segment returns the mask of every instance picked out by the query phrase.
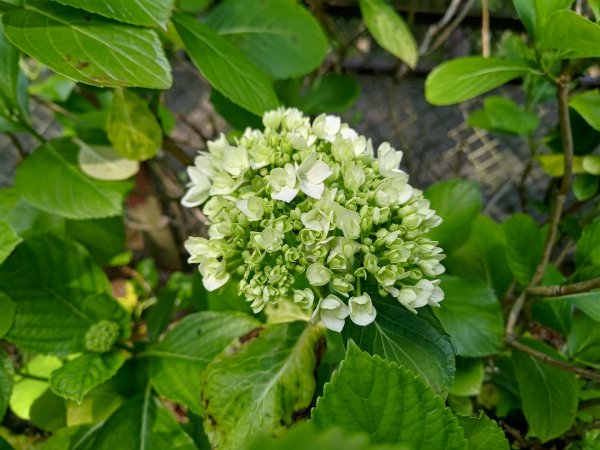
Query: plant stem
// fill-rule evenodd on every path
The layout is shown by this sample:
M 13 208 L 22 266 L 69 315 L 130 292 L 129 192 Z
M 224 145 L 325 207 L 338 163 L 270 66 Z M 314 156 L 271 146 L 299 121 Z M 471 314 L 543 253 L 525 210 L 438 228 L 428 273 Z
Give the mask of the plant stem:
M 185 153 L 185 152 L 174 140 L 167 136 L 164 137 L 163 145 L 164 149 L 170 153 L 181 163 L 185 166 L 189 166 L 193 163 L 193 159 Z
M 588 280 L 572 284 L 566 285 L 538 286 L 532 287 L 527 290 L 529 295 L 544 297 L 557 297 L 565 295 L 589 292 L 593 289 L 600 288 L 600 278 L 596 278 L 594 279 Z
M 508 346 L 527 354 L 541 361 L 565 371 L 571 372 L 578 375 L 583 378 L 595 381 L 600 383 L 600 373 L 586 369 L 580 368 L 563 361 L 555 359 L 548 355 L 523 344 L 516 340 L 510 338 L 505 341 Z
M 569 60 L 563 60 L 561 64 L 561 72 L 558 80 L 557 99 L 560 128 L 564 157 L 564 173 L 561 184 L 554 198 L 554 203 L 550 217 L 549 228 L 541 259 L 529 284 L 521 293 L 513 305 L 507 320 L 506 333 L 508 340 L 513 339 L 514 329 L 530 288 L 537 286 L 542 279 L 550 259 L 556 237 L 558 233 L 558 227 L 562 214 L 567 196 L 570 190 L 572 177 L 573 143 L 568 102 L 570 77 Z
M 49 378 L 30 374 L 25 372 L 23 372 L 17 369 L 16 371 L 15 369 L 15 374 L 24 378 L 39 381 L 45 382 L 49 382 Z

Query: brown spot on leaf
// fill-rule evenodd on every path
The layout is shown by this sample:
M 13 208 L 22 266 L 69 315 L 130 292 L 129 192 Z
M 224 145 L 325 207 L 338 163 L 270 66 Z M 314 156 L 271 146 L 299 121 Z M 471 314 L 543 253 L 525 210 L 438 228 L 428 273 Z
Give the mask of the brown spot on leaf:
M 259 336 L 261 331 L 262 331 L 263 327 L 257 327 L 239 338 L 239 342 L 240 344 L 244 344 L 249 341 Z
M 207 415 L 207 419 L 208 419 L 211 425 L 211 426 L 216 427 L 217 423 L 215 419 L 212 415 Z
M 64 62 L 65 61 L 68 62 L 72 60 L 72 56 L 69 54 L 68 54 L 63 57 Z
M 83 69 L 87 68 L 90 64 L 89 62 L 85 61 L 77 61 L 76 65 L 74 66 L 78 69 Z

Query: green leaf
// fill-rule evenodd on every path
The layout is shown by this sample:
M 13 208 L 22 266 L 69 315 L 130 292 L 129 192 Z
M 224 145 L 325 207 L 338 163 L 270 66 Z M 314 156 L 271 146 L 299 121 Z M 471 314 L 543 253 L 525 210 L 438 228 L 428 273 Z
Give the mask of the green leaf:
M 427 385 L 435 392 L 444 395 L 451 389 L 455 368 L 454 350 L 449 337 L 442 328 L 436 318 L 429 309 L 421 308 L 417 315 L 409 311 L 395 299 L 390 297 L 382 297 L 371 294 L 377 313 L 376 322 L 366 327 L 358 326 L 348 322 L 344 331 L 345 338 L 354 340 L 360 348 L 374 355 L 378 355 L 388 360 L 395 362 L 420 376 Z
M 295 419 L 298 414 L 302 414 L 310 408 L 316 385 L 314 373 L 323 348 L 324 334 L 320 327 L 300 322 L 292 322 L 272 325 L 252 331 L 227 348 L 208 365 L 202 380 L 202 399 L 205 412 L 205 430 L 213 447 L 225 450 L 242 448 L 248 437 L 260 433 L 268 433 L 274 436 L 280 435 Z
M 589 174 L 596 175 L 600 175 L 600 155 L 584 155 L 582 162 L 582 166 L 584 171 Z
M 5 439 L 0 436 L 0 450 L 14 450 L 14 449 Z
M 24 9 L 12 10 L 4 14 L 3 20 L 6 36 L 17 47 L 61 75 L 85 83 L 98 86 L 136 86 L 154 89 L 168 89 L 172 83 L 170 68 L 157 34 L 152 30 L 116 23 L 109 19 L 92 15 L 85 11 L 63 6 L 53 2 L 44 1 L 33 3 L 28 3 Z
M 80 0 L 53 0 L 65 5 L 82 9 L 115 20 L 135 25 L 140 25 L 149 27 L 156 26 L 166 29 L 173 5 L 173 0 L 120 0 L 116 1 Z
M 94 425 L 82 425 L 69 427 L 61 429 L 53 433 L 51 437 L 44 442 L 42 450 L 93 450 L 93 443 L 103 424 L 101 423 Z
M 66 102 L 77 84 L 72 80 L 57 74 L 53 74 L 40 81 L 38 81 L 30 85 L 28 89 L 29 94 L 38 96 L 46 100 L 53 102 Z
M 503 225 L 507 249 L 508 263 L 515 278 L 522 286 L 526 286 L 532 278 L 541 259 L 543 250 L 543 238 L 539 226 L 531 217 L 524 214 L 516 214 L 511 216 L 505 221 Z
M 546 299 L 547 303 L 565 302 L 578 308 L 595 321 L 600 321 L 600 289 L 595 289 L 589 292 L 567 295 L 558 297 L 554 297 Z
M 576 266 L 578 270 L 587 266 L 600 266 L 600 220 L 597 220 L 586 227 L 583 231 L 581 236 L 577 242 L 575 257 Z
M 445 293 L 445 298 L 440 308 L 436 308 L 435 312 L 442 324 L 449 334 L 458 355 L 472 357 L 485 356 L 498 353 L 501 347 L 503 335 L 503 321 L 500 306 L 496 297 L 491 288 L 481 282 L 449 276 L 443 276 L 441 287 Z
M 528 33 L 533 36 L 535 35 L 536 27 L 536 7 L 534 1 L 530 0 L 513 0 L 513 4 L 515 8 L 520 19 Z
M 122 89 L 115 89 L 111 108 L 109 114 L 107 128 L 108 136 L 116 152 L 125 158 L 133 160 L 146 160 L 155 156 L 162 146 L 162 129 L 158 121 L 149 108 L 146 102 L 133 93 Z
M 99 265 L 104 266 L 108 264 L 112 258 L 122 252 L 126 239 L 126 231 L 122 216 L 104 219 L 76 220 L 66 220 L 65 227 L 66 234 L 86 247 L 92 257 Z
M 133 176 L 139 171 L 140 163 L 136 161 L 125 159 L 116 152 L 112 147 L 106 146 L 90 146 L 80 141 L 80 151 L 78 157 L 79 168 L 88 176 L 95 179 L 109 181 L 113 181 L 124 180 Z
M 541 43 L 543 48 L 561 50 L 562 58 L 592 58 L 600 56 L 600 26 L 586 19 L 575 12 L 574 11 L 559 11 L 552 15 L 548 21 L 547 30 Z
M 14 318 L 16 307 L 15 303 L 5 294 L 2 292 L 0 292 L 0 311 L 2 311 L 2 315 L 0 315 L 0 339 L 2 339 L 8 332 L 12 326 Z
M 1 265 L 22 240 L 15 232 L 9 223 L 0 220 L 0 263 Z
M 547 35 L 551 32 L 553 16 L 557 11 L 564 10 L 570 7 L 574 0 L 533 0 L 535 4 L 536 32 L 535 36 L 536 40 L 540 42 L 542 46 L 549 40 Z
M 472 224 L 481 209 L 481 198 L 477 184 L 459 179 L 437 183 L 425 191 L 425 196 L 431 203 L 431 207 L 443 220 L 442 224 L 428 233 L 430 238 L 440 242 L 440 246 L 448 253 L 459 247 L 468 239 Z
M 478 418 L 470 417 L 459 417 L 460 424 L 463 429 L 464 435 L 468 442 L 468 450 L 509 450 L 510 446 L 503 432 L 494 421 L 489 418 L 482 413 Z
M 308 114 L 318 114 L 328 112 L 341 112 L 348 109 L 354 105 L 360 93 L 360 87 L 356 81 L 351 77 L 347 75 L 329 74 L 319 78 L 313 83 L 304 97 L 299 102 L 298 107 Z
M 444 261 L 444 265 L 451 274 L 460 276 L 465 279 L 474 279 L 483 281 L 489 286 L 494 288 L 497 297 L 503 297 L 513 279 L 512 273 L 508 265 L 504 235 L 502 226 L 487 216 L 479 214 L 473 222 L 471 232 L 467 241 L 459 248 L 451 252 Z
M 262 120 L 258 115 L 253 114 L 241 107 L 231 101 L 214 88 L 211 93 L 210 101 L 217 112 L 236 130 L 243 130 L 248 127 L 259 129 L 263 128 Z
M 249 316 L 239 313 L 220 313 L 207 311 L 190 315 L 177 324 L 156 347 L 147 353 L 150 358 L 150 379 L 153 386 L 161 395 L 186 406 L 198 414 L 203 414 L 203 408 L 201 403 L 200 380 L 204 371 L 211 360 L 230 344 L 234 339 L 247 333 L 259 326 L 260 322 Z
M 197 450 L 191 438 L 187 435 L 168 410 L 153 396 L 149 388 L 146 393 L 131 399 L 112 415 L 103 426 L 94 443 L 94 450 L 162 450 L 166 449 L 179 450 Z
M 480 393 L 484 375 L 484 367 L 482 359 L 470 358 L 464 358 L 458 357 L 456 363 L 456 371 L 452 388 L 451 394 L 457 396 L 474 396 Z
M 519 351 L 514 351 L 513 358 L 515 365 L 515 370 L 523 404 L 523 411 L 530 426 L 530 432 L 545 442 L 561 435 L 572 426 L 577 411 L 578 399 L 578 381 L 575 375 L 544 363 L 539 360 Z M 530 339 L 522 339 L 522 343 L 561 361 L 563 357 L 544 343 Z
M 18 124 L 20 121 L 23 125 L 29 123 L 29 108 L 27 92 L 27 79 L 20 70 L 19 65 L 19 50 L 9 42 L 4 32 L 4 27 L 0 21 L 0 115 L 9 121 Z
M 121 330 L 121 337 L 127 337 L 130 331 L 128 314 L 110 294 L 110 286 L 106 276 L 98 266 L 94 265 L 86 251 L 80 245 L 65 239 L 50 235 L 37 235 L 26 239 L 0 268 L 0 290 L 4 291 L 16 304 L 16 313 L 13 325 L 6 338 L 24 350 L 30 350 L 44 353 L 74 353 L 86 351 L 85 336 L 91 326 L 103 320 L 107 320 L 117 323 Z
M 537 156 L 543 170 L 551 177 L 562 177 L 564 173 L 564 154 L 546 154 Z M 572 162 L 572 170 L 573 174 L 581 174 L 585 172 L 583 166 L 583 157 L 579 156 L 574 156 Z
M 2 420 L 6 412 L 13 388 L 13 381 L 14 371 L 12 361 L 8 354 L 7 354 L 0 348 L 0 423 Z
M 270 0 L 230 0 L 219 5 L 208 15 L 206 23 L 242 51 L 249 60 L 275 78 L 285 79 L 304 75 L 318 68 L 326 55 L 328 48 L 327 38 L 316 19 L 302 6 L 292 1 Z
M 85 354 L 73 360 L 67 362 L 60 368 L 52 373 L 50 379 L 50 388 L 59 396 L 81 403 L 85 395 L 94 387 L 113 377 L 126 360 L 125 355 L 121 352 L 114 352 L 110 353 L 98 354 L 91 353 Z
M 573 191 L 575 198 L 579 201 L 585 201 L 590 199 L 597 193 L 600 186 L 600 179 L 597 175 L 583 174 L 575 177 L 573 183 Z
M 569 352 L 572 356 L 576 356 L 580 359 L 589 358 L 590 361 L 599 360 L 598 356 L 600 351 L 600 328 L 597 322 L 584 313 L 574 318 L 572 327 L 567 337 L 567 341 Z
M 64 219 L 41 211 L 28 203 L 19 195 L 15 188 L 9 188 L 7 189 L 0 189 L 0 216 L 6 220 L 20 237 L 24 238 L 31 234 L 48 233 L 62 233 L 64 230 Z
M 468 100 L 502 85 L 511 80 L 523 76 L 532 70 L 521 63 L 495 58 L 467 57 L 453 60 L 442 64 L 434 69 L 427 78 L 425 88 L 426 97 L 429 102 L 435 105 L 448 105 Z
M 312 420 L 321 430 L 333 425 L 340 426 L 349 431 L 364 431 L 370 435 L 374 443 L 403 444 L 415 450 L 422 449 L 466 449 L 466 444 L 457 420 L 445 406 L 443 400 L 431 392 L 424 383 L 411 372 L 397 364 L 363 352 L 352 342 L 348 348 L 346 358 L 325 387 L 323 397 L 319 398 L 312 412 Z
M 596 21 L 600 20 L 600 0 L 588 0 L 588 3 L 594 14 Z
M 484 109 L 476 111 L 468 117 L 468 123 L 472 126 L 491 130 L 496 132 L 523 135 L 534 132 L 538 127 L 540 123 L 539 117 L 534 113 L 520 109 L 516 103 L 509 99 L 497 96 L 488 96 L 484 102 Z
M 78 166 L 79 146 L 66 138 L 47 142 L 20 164 L 16 173 L 15 186 L 25 199 L 34 206 L 49 213 L 72 219 L 92 219 L 121 215 L 124 195 L 130 188 L 131 183 L 120 181 L 105 181 L 93 180 L 82 173 Z
M 401 16 L 398 15 L 394 9 L 383 0 L 359 0 L 361 12 L 367 28 L 377 43 L 382 47 L 403 61 L 412 68 L 415 68 L 419 56 L 416 42 L 412 34 L 410 29 Z
M 584 92 L 573 96 L 569 99 L 569 106 L 574 109 L 585 119 L 587 123 L 595 129 L 600 131 L 600 90 L 596 89 L 596 90 Z
M 175 26 L 182 40 L 191 59 L 211 85 L 232 101 L 254 114 L 260 115 L 267 110 L 272 109 L 279 105 L 272 83 L 268 76 L 251 63 L 240 49 L 207 26 L 186 15 L 178 14 L 174 16 Z

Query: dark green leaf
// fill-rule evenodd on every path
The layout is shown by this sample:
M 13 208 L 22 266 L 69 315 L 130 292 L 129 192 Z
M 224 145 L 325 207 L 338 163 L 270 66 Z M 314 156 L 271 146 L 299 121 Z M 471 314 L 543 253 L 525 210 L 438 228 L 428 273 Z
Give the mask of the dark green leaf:
M 339 369 L 325 387 L 323 397 L 319 398 L 312 412 L 312 420 L 321 430 L 333 425 L 340 426 L 350 432 L 363 431 L 370 435 L 374 443 L 403 444 L 413 449 L 466 449 L 466 444 L 457 420 L 445 406 L 443 400 L 431 392 L 424 383 L 411 372 L 397 364 L 363 352 L 352 342 L 348 348 L 346 357 Z
M 513 4 L 515 8 L 520 19 L 528 33 L 533 36 L 535 35 L 536 27 L 536 9 L 534 1 L 530 0 L 513 0 Z
M 473 222 L 471 233 L 467 241 L 459 248 L 451 252 L 444 261 L 444 265 L 451 274 L 460 276 L 466 279 L 477 279 L 483 281 L 489 286 L 494 288 L 497 297 L 502 297 L 508 288 L 513 278 L 512 273 L 508 265 L 504 235 L 501 225 L 484 215 L 478 215 Z
M 600 26 L 586 19 L 575 12 L 574 11 L 557 11 L 548 21 L 547 30 L 541 43 L 544 48 L 562 50 L 563 57 L 570 58 L 592 58 L 600 56 Z
M 289 323 L 273 324 L 249 333 L 235 342 L 212 361 L 207 367 L 202 380 L 202 399 L 205 412 L 205 428 L 212 446 L 225 450 L 241 449 L 248 438 L 262 432 L 275 436 L 280 435 L 296 418 L 310 408 L 316 387 L 315 372 L 319 355 L 323 348 L 323 330 L 318 326 L 313 326 L 304 322 Z
M 27 91 L 27 79 L 20 70 L 19 65 L 19 50 L 9 42 L 4 32 L 4 26 L 0 22 L 0 115 L 10 122 L 26 124 L 29 123 L 29 109 Z
M 174 16 L 174 23 L 190 57 L 211 85 L 232 101 L 255 114 L 260 115 L 267 110 L 274 108 L 279 104 L 271 80 L 261 71 L 249 61 L 241 50 L 207 26 L 186 15 L 178 14 Z
M 575 258 L 576 265 L 578 270 L 587 266 L 600 266 L 600 220 L 597 220 L 586 227 L 577 243 Z
M 468 123 L 473 126 L 501 133 L 518 134 L 528 134 L 535 131 L 538 128 L 540 121 L 539 117 L 534 113 L 520 109 L 512 100 L 503 97 L 495 96 L 490 96 L 485 99 L 484 106 L 483 117 L 479 113 L 482 111 L 477 111 L 469 116 Z
M 84 245 L 98 264 L 104 266 L 115 256 L 123 250 L 126 239 L 126 232 L 123 217 L 119 216 L 117 217 L 102 219 L 78 220 L 69 220 L 65 221 L 66 233 L 68 236 Z
M 516 374 L 523 403 L 523 410 L 529 424 L 531 433 L 538 437 L 544 442 L 559 436 L 572 426 L 577 410 L 579 385 L 575 375 L 544 363 L 539 360 L 519 351 L 514 351 L 513 356 Z M 545 344 L 531 339 L 523 339 L 522 343 L 546 354 L 556 359 L 563 359 L 561 355 Z
M 212 91 L 210 100 L 215 109 L 231 126 L 237 130 L 244 130 L 247 126 L 256 129 L 264 128 L 260 117 L 246 110 L 229 100 L 218 91 L 214 89 Z
M 468 442 L 468 450 L 509 450 L 510 446 L 503 432 L 493 420 L 482 414 L 478 418 L 472 417 L 459 417 L 459 422 L 463 430 L 465 437 Z
M 45 430 L 53 432 L 66 426 L 67 414 L 65 400 L 57 396 L 48 389 L 44 393 L 35 400 L 31 406 L 30 413 L 30 419 L 33 424 Z
M 552 303 L 566 303 L 576 307 L 582 311 L 592 319 L 600 322 L 600 289 L 595 289 L 589 292 L 567 295 L 558 297 L 548 298 L 545 302 Z
M 16 307 L 15 303 L 5 294 L 2 292 L 0 292 L 0 310 L 2 313 L 0 316 L 0 339 L 2 339 L 8 332 L 12 326 L 14 318 Z
M 0 450 L 14 450 L 13 448 L 4 438 L 0 437 Z M 0 6 L 1 8 L 1 4 Z
M 307 74 L 319 66 L 327 53 L 328 45 L 327 39 L 316 19 L 303 7 L 293 1 L 269 0 L 230 0 L 217 6 L 207 17 L 207 24 L 245 53 L 247 58 L 275 78 L 291 78 Z
M 591 126 L 596 130 L 600 130 L 600 91 L 596 89 L 596 90 L 586 92 L 572 96 L 569 100 L 569 106 L 577 111 L 587 122 Z
M 119 89 L 115 89 L 111 108 L 109 114 L 107 128 L 108 136 L 116 152 L 128 160 L 146 160 L 155 156 L 161 148 L 162 142 L 162 129 L 157 119 L 150 110 L 146 102 L 130 91 Z
M 136 25 L 150 26 L 158 26 L 165 29 L 173 6 L 173 0 L 119 0 L 115 1 L 81 0 L 54 0 L 65 5 L 75 7 L 119 21 Z
M 600 360 L 600 327 L 597 322 L 585 314 L 580 314 L 574 318 L 572 327 L 567 337 L 567 341 L 569 352 L 572 356 L 576 356 L 580 359 L 585 359 L 587 358 L 591 361 L 595 361 Z
M 95 425 L 82 425 L 64 428 L 54 432 L 50 438 L 44 442 L 42 450 L 93 450 L 93 443 L 97 435 L 101 429 L 102 423 Z
M 28 91 L 30 94 L 35 95 L 52 102 L 66 102 L 76 85 L 76 83 L 72 80 L 57 74 L 52 74 L 43 80 L 30 85 Z
M 51 388 L 58 396 L 81 403 L 84 397 L 91 389 L 113 377 L 124 363 L 126 359 L 125 355 L 120 352 L 112 352 L 114 353 L 95 354 L 93 353 L 85 354 L 73 360 L 67 362 L 60 368 L 51 374 L 50 383 Z
M 435 313 L 450 336 L 458 355 L 472 357 L 485 356 L 496 353 L 500 350 L 503 334 L 503 321 L 499 303 L 491 288 L 480 282 L 449 276 L 445 276 L 442 280 L 441 288 L 445 291 L 445 300 L 441 303 L 441 307 L 435 309 Z
M 192 440 L 183 430 L 172 415 L 148 389 L 146 393 L 130 400 L 114 413 L 103 426 L 94 443 L 94 450 L 162 450 L 166 449 L 179 450 L 197 450 Z
M 14 371 L 12 361 L 8 355 L 0 348 L 0 423 L 2 420 L 7 410 L 13 387 L 13 379 Z M 1 444 L 0 449 L 1 450 Z
M 541 259 L 543 248 L 543 238 L 540 229 L 534 220 L 530 217 L 524 214 L 515 214 L 508 218 L 503 225 L 506 242 L 507 253 L 509 265 L 515 278 L 522 286 L 526 286 L 532 278 L 536 270 L 537 265 Z
M 354 105 L 360 93 L 360 87 L 356 81 L 351 77 L 347 75 L 328 74 L 318 78 L 311 86 L 307 93 L 299 102 L 298 107 L 305 112 L 309 114 L 317 114 L 327 112 L 341 112 L 348 109 Z
M 584 174 L 584 175 L 575 176 L 573 184 L 573 192 L 575 196 L 578 201 L 585 201 L 590 199 L 597 193 L 600 186 L 600 177 L 596 175 Z
M 53 2 L 44 1 L 28 4 L 25 9 L 12 10 L 6 13 L 3 18 L 6 36 L 17 47 L 58 73 L 81 82 L 98 86 L 136 86 L 154 89 L 168 89 L 172 83 L 170 68 L 157 34 L 152 30 L 116 23 L 109 19 L 93 15 L 85 11 L 63 6 Z
M 203 373 L 209 362 L 231 343 L 235 338 L 243 335 L 258 327 L 261 323 L 251 317 L 238 313 L 220 313 L 207 311 L 190 315 L 177 324 L 156 347 L 148 352 L 150 358 L 150 374 L 152 386 L 162 395 L 186 406 L 198 414 L 202 414 L 203 408 L 201 403 L 200 382 Z
M 130 188 L 131 183 L 120 181 L 102 181 L 91 179 L 81 172 L 78 166 L 78 160 L 79 146 L 67 139 L 61 139 L 48 142 L 39 148 L 18 167 L 16 175 L 15 184 L 18 190 L 27 201 L 41 210 L 64 217 L 74 219 L 91 219 L 121 215 L 124 195 Z
M 98 266 L 94 265 L 86 251 L 78 244 L 52 235 L 37 235 L 26 239 L 0 268 L 0 290 L 4 291 L 16 304 L 16 313 L 13 325 L 6 337 L 23 349 L 47 353 L 73 353 L 86 351 L 85 336 L 91 326 L 103 320 L 108 320 L 119 324 L 122 338 L 129 335 L 129 320 L 127 312 L 109 294 L 110 286 L 106 276 Z
M 461 396 L 473 396 L 479 394 L 483 382 L 484 374 L 484 367 L 482 359 L 458 357 L 456 361 L 456 371 L 451 392 L 452 395 Z
M 459 179 L 437 183 L 425 191 L 425 197 L 430 200 L 431 206 L 443 220 L 440 226 L 430 231 L 429 236 L 433 239 L 440 242 L 440 246 L 449 253 L 463 244 L 469 236 L 472 224 L 481 209 L 481 198 L 478 187 L 475 183 Z
M 39 210 L 26 202 L 14 188 L 0 189 L 0 216 L 7 221 L 18 235 L 24 238 L 31 234 L 48 233 L 60 233 L 64 232 L 64 219 Z
M 511 80 L 522 76 L 532 70 L 520 63 L 497 58 L 468 57 L 456 59 L 442 64 L 430 73 L 426 81 L 426 96 L 428 101 L 435 105 L 448 105 L 461 102 L 475 97 L 502 85 Z
M 437 393 L 446 394 L 451 389 L 455 368 L 454 351 L 448 335 L 444 331 L 435 317 L 427 308 L 421 308 L 417 315 L 409 311 L 394 298 L 386 297 L 372 296 L 377 313 L 376 322 L 366 327 L 361 327 L 348 322 L 344 331 L 346 338 L 354 340 L 360 348 L 374 355 L 378 355 L 386 359 L 397 363 L 418 375 Z
M 0 266 L 17 246 L 22 240 L 15 232 L 9 223 L 0 220 Z
M 359 0 L 360 7 L 364 21 L 370 33 L 379 45 L 403 61 L 412 68 L 415 68 L 419 56 L 416 42 L 412 34 L 410 29 L 400 15 L 398 15 L 394 9 L 383 0 Z

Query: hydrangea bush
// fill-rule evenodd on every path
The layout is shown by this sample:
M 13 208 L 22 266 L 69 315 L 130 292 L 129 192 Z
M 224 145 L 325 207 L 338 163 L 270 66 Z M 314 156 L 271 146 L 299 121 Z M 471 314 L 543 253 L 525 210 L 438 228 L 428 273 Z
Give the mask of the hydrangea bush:
M 200 153 L 188 171 L 191 181 L 182 203 L 189 207 L 201 206 L 210 223 L 209 238 L 192 237 L 185 243 L 192 263 L 198 263 L 205 287 L 210 291 L 219 289 L 234 276 L 240 276 L 239 292 L 249 301 L 254 312 L 259 313 L 268 304 L 291 301 L 303 308 L 314 309 L 312 321 L 321 320 L 329 330 L 341 331 L 348 316 L 357 325 L 366 326 L 374 321 L 376 314 L 371 295 L 392 296 L 412 312 L 426 305 L 437 306 L 444 296 L 436 277 L 444 272 L 442 250 L 426 233 L 442 222 L 420 191 L 409 184 L 407 174 L 398 168 L 403 155 L 384 141 L 374 153 L 372 142 L 334 116 L 321 115 L 312 121 L 298 110 L 281 108 L 263 114 L 264 131 L 248 129 L 231 144 L 224 135 L 208 144 L 209 151 Z

